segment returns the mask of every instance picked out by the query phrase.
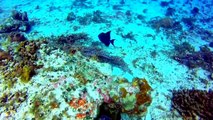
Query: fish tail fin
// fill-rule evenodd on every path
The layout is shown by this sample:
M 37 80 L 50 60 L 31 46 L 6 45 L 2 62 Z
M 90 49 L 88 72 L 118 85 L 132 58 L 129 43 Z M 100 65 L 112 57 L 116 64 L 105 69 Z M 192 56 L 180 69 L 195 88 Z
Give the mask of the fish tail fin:
M 110 39 L 110 43 L 114 46 L 114 40 L 116 39 L 112 39 L 111 41 Z

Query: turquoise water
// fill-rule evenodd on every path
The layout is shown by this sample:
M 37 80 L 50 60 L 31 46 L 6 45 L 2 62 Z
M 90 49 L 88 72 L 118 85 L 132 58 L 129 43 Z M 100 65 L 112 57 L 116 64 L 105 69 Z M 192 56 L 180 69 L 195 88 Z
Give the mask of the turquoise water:
M 81 119 L 90 120 L 165 120 L 200 119 L 209 120 L 213 119 L 213 95 L 212 91 L 213 87 L 213 21 L 213 12 L 212 8 L 213 4 L 212 0 L 182 0 L 180 1 L 170 0 L 66 0 L 62 1 L 58 0 L 53 1 L 43 0 L 31 1 L 21 0 L 9 0 L 5 1 L 0 1 L 0 91 L 0 119 L 5 120 L 48 120 L 52 119 L 75 120 Z

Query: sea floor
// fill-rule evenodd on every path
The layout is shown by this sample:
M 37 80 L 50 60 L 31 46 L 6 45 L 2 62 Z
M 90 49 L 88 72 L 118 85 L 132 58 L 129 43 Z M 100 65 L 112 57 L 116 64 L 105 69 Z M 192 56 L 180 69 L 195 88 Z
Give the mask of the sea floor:
M 185 1 L 167 1 L 155 0 L 151 1 L 147 0 L 126 0 L 124 5 L 118 1 L 111 1 L 99 0 L 95 1 L 85 0 L 54 0 L 56 1 L 40 0 L 9 0 L 5 1 L 0 1 L 0 7 L 1 25 L 10 20 L 12 11 L 16 10 L 22 13 L 26 10 L 29 21 L 32 21 L 32 26 L 30 32 L 20 32 L 25 36 L 27 40 L 31 42 L 35 41 L 34 46 L 38 46 L 36 53 L 37 60 L 32 59 L 37 66 L 43 66 L 32 70 L 35 72 L 27 83 L 22 81 L 22 75 L 15 75 L 11 77 L 5 77 L 5 73 L 14 74 L 22 74 L 16 73 L 11 69 L 20 62 L 8 62 L 9 67 L 2 67 L 0 78 L 0 94 L 1 98 L 0 115 L 0 120 L 13 119 L 21 120 L 40 119 L 91 119 L 95 118 L 99 107 L 105 99 L 105 95 L 116 97 L 124 97 L 119 99 L 121 103 L 126 105 L 124 109 L 128 109 L 134 108 L 135 98 L 131 98 L 134 100 L 127 99 L 126 95 L 130 97 L 141 90 L 139 86 L 132 87 L 135 78 L 139 78 L 147 81 L 151 88 L 145 92 L 151 97 L 151 102 L 145 107 L 147 108 L 143 115 L 131 115 L 124 112 L 122 115 L 122 120 L 174 120 L 183 119 L 179 112 L 172 107 L 172 97 L 173 91 L 184 90 L 202 90 L 209 91 L 213 90 L 213 75 L 212 71 L 201 66 L 191 68 L 174 59 L 174 56 L 182 55 L 185 51 L 181 49 L 182 43 L 188 43 L 195 51 L 199 51 L 201 47 L 207 46 L 208 50 L 212 52 L 212 48 L 208 46 L 213 39 L 213 12 L 210 8 L 213 4 L 210 0 L 197 1 L 193 0 L 189 2 Z M 5 45 L 9 38 L 7 37 L 8 33 L 1 32 L 1 49 L 10 53 L 16 49 L 18 43 L 13 41 Z M 111 31 L 111 39 L 115 39 L 114 44 L 108 47 L 101 43 L 97 36 L 101 33 Z M 80 38 L 74 43 L 67 41 L 63 43 L 56 41 L 63 37 L 80 33 Z M 12 52 L 16 59 L 23 55 L 18 52 Z M 7 80 L 15 79 L 12 86 L 9 87 Z M 199 12 L 192 13 L 194 7 L 199 8 Z M 20 60 L 30 61 L 32 58 L 20 58 Z M 21 72 L 31 69 L 25 66 Z M 103 63 L 100 58 L 100 54 L 105 58 Z M 124 87 L 126 94 L 120 92 Z M 84 34 L 86 34 L 86 38 L 80 39 Z M 210 31 L 205 34 L 199 31 Z M 9 101 L 3 101 L 5 97 Z M 32 43 L 25 43 L 29 45 Z

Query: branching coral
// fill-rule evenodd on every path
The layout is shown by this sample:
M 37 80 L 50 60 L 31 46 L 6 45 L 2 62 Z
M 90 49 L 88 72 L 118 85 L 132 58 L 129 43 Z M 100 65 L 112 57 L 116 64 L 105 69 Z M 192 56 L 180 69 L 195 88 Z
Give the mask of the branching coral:
M 207 91 L 209 92 L 202 90 L 181 90 L 177 91 L 173 91 L 172 104 L 173 108 L 175 108 L 181 115 L 184 119 L 195 119 L 198 117 L 200 117 L 200 119 L 204 119 L 209 120 L 213 119 L 213 102 L 212 97 L 213 99 L 213 92 L 211 91 Z

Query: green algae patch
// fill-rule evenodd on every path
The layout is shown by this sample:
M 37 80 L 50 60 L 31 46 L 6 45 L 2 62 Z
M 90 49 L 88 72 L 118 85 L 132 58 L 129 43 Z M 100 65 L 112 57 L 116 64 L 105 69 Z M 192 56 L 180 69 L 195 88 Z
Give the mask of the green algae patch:
M 35 72 L 34 71 L 33 67 L 31 66 L 29 66 L 25 65 L 22 70 L 22 72 L 20 76 L 20 79 L 22 83 L 28 83 Z

